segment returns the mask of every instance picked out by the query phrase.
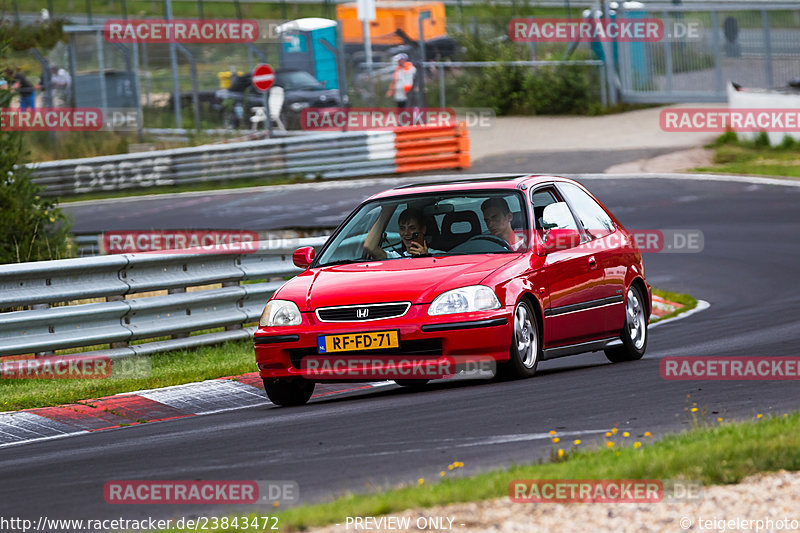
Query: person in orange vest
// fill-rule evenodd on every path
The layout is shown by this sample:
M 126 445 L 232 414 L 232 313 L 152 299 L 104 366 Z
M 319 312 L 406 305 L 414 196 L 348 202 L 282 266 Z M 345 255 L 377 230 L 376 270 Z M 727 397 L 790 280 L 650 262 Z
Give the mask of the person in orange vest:
M 397 63 L 397 67 L 394 72 L 393 77 L 386 95 L 388 97 L 393 97 L 398 108 L 407 108 L 409 104 L 409 94 L 413 87 L 416 73 L 416 69 L 413 64 L 409 61 L 406 53 L 398 53 L 392 59 Z

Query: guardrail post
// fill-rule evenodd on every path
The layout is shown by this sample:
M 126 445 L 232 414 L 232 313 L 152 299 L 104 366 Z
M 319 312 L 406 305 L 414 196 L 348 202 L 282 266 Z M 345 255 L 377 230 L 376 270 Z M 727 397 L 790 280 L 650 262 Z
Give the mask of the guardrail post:
M 109 345 L 110 349 L 125 348 L 129 346 L 129 341 L 120 341 L 118 342 L 111 342 Z M 120 295 L 114 295 L 112 296 L 108 296 L 105 298 L 106 302 L 124 301 L 124 296 Z
M 181 287 L 177 288 L 172 288 L 167 290 L 168 294 L 176 294 L 183 293 L 187 292 L 185 287 Z M 191 335 L 188 333 L 178 333 L 170 335 L 173 340 L 174 339 L 186 338 Z
M 224 288 L 228 287 L 239 286 L 240 284 L 238 280 L 231 281 L 222 281 L 222 287 Z M 233 324 L 225 326 L 226 331 L 238 330 L 243 328 L 243 323 L 241 324 Z M 242 307 L 242 303 L 240 300 L 237 305 L 241 308 Z
M 34 304 L 30 306 L 31 310 L 49 309 L 51 306 L 45 302 L 40 304 Z M 36 352 L 34 356 L 36 358 L 51 356 L 56 353 L 53 351 L 44 351 L 42 352 Z M 51 327 L 51 334 L 52 332 L 52 325 Z

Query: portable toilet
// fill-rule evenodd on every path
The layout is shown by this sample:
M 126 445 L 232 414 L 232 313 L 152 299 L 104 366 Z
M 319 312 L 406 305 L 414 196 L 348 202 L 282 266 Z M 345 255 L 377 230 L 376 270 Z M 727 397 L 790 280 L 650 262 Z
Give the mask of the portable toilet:
M 631 72 L 633 88 L 640 90 L 653 88 L 653 72 L 649 50 L 647 43 L 640 41 L 633 41 L 625 44 L 623 52 L 627 51 L 626 59 Z M 644 10 L 644 4 L 636 1 L 627 1 L 619 5 L 622 18 L 633 19 L 645 19 L 648 15 Z M 602 44 L 595 39 L 589 45 L 599 60 L 606 61 Z M 620 72 L 620 47 L 616 39 L 611 45 L 614 60 L 617 71 Z M 583 18 L 602 20 L 603 15 L 602 11 L 588 9 L 583 12 Z M 615 20 L 618 16 L 616 8 L 609 13 L 611 20 Z
M 304 18 L 287 22 L 277 27 L 277 31 L 279 42 L 279 64 L 282 69 L 302 70 L 311 74 L 329 89 L 337 89 L 339 85 L 339 80 L 336 57 L 337 39 L 337 21 L 321 18 Z

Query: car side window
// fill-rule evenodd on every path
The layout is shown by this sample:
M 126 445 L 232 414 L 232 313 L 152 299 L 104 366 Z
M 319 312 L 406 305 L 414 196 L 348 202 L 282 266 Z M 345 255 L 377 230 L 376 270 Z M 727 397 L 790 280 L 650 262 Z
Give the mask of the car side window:
M 591 238 L 595 239 L 603 237 L 614 232 L 616 229 L 612 220 L 603 208 L 590 196 L 580 188 L 570 183 L 559 183 L 559 187 L 572 206 L 584 229 Z
M 535 190 L 531 196 L 531 200 L 534 216 L 535 229 L 540 230 L 544 229 L 542 223 L 542 217 L 546 206 L 558 202 L 555 192 L 550 188 L 549 188 Z

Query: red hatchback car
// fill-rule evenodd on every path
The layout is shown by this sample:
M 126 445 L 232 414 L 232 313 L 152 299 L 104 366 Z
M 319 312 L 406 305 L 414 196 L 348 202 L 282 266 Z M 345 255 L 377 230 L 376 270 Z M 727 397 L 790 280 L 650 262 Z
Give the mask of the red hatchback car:
M 336 230 L 316 257 L 314 248 L 300 248 L 293 254 L 294 263 L 305 270 L 276 291 L 265 307 L 254 340 L 257 364 L 269 399 L 277 405 L 298 405 L 309 401 L 316 382 L 392 379 L 402 385 L 418 386 L 463 367 L 464 361 L 492 361 L 500 373 L 515 377 L 531 377 L 542 360 L 602 349 L 611 362 L 638 360 L 645 354 L 652 293 L 645 279 L 641 253 L 628 230 L 578 182 L 555 176 L 513 176 L 453 182 L 408 185 L 382 192 L 363 202 Z

